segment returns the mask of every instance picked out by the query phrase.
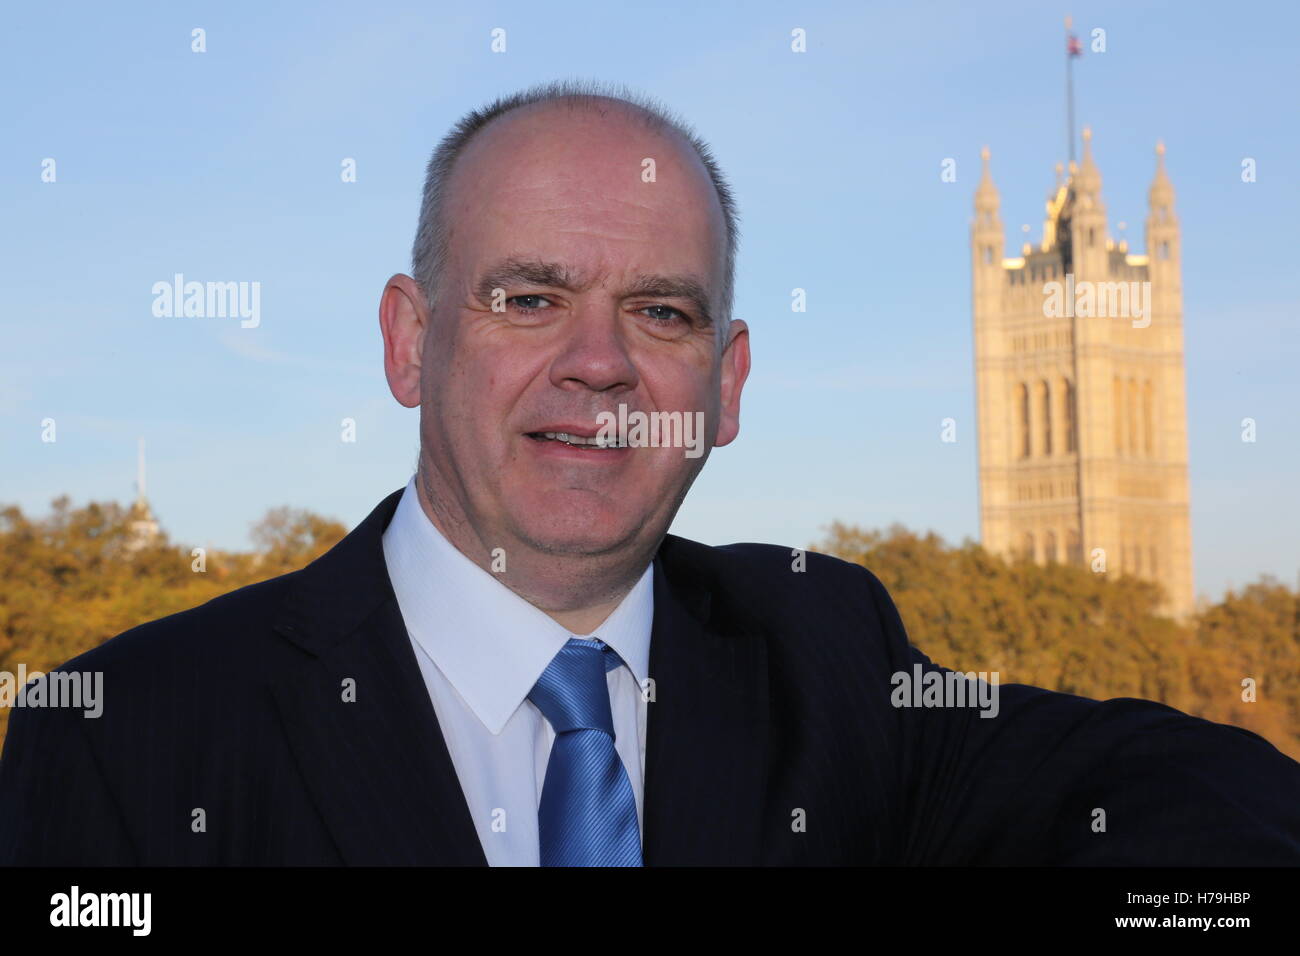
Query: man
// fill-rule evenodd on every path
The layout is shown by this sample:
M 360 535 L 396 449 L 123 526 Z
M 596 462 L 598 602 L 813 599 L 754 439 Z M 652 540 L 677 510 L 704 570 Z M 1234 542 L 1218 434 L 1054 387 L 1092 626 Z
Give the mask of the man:
M 734 440 L 750 358 L 747 326 L 731 317 L 736 231 L 733 197 L 704 145 L 650 102 L 562 83 L 507 99 L 461 120 L 431 160 L 411 275 L 390 278 L 379 305 L 387 381 L 400 404 L 421 409 L 418 473 L 330 552 L 306 568 L 130 630 L 63 668 L 103 673 L 103 717 L 62 710 L 15 710 L 0 772 L 0 862 L 15 864 L 417 864 L 570 865 L 937 863 L 1293 864 L 1300 861 L 1300 767 L 1255 735 L 1138 700 L 1098 702 L 1021 686 L 954 679 L 910 646 L 889 595 L 863 567 L 763 544 L 711 548 L 665 533 L 711 448 Z M 624 424 L 640 415 L 673 422 L 669 441 L 651 443 Z M 698 421 L 705 454 L 691 454 L 688 430 Z

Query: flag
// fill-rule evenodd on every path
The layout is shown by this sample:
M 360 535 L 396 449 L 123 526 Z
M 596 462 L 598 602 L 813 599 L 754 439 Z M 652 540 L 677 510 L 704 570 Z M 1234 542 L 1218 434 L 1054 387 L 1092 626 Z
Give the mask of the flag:
M 1077 57 L 1081 56 L 1083 51 L 1082 46 L 1078 38 L 1074 34 L 1069 34 L 1067 38 L 1067 52 L 1069 57 Z

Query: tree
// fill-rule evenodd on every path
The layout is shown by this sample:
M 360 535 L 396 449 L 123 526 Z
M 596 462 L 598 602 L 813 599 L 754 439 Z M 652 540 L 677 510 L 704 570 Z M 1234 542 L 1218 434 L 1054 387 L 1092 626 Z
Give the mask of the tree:
M 205 572 L 194 572 L 190 546 L 174 546 L 164 533 L 145 547 L 130 547 L 130 512 L 115 503 L 93 503 L 74 509 L 66 496 L 53 500 L 49 516 L 32 521 L 13 505 L 0 510 L 0 669 L 16 675 L 21 663 L 28 673 L 46 672 L 135 625 L 201 604 L 226 591 L 301 567 L 339 541 L 347 530 L 339 523 L 302 510 L 274 508 L 252 529 L 258 549 L 249 553 L 208 553 Z M 0 709 L 0 742 L 8 722 L 8 708 Z
M 1133 577 L 1096 574 L 1083 567 L 1004 560 L 969 542 L 952 549 L 933 533 L 921 536 L 896 525 L 884 533 L 835 523 L 817 549 L 863 565 L 878 576 L 893 596 L 912 642 L 937 663 L 959 671 L 998 671 L 1002 683 L 1023 683 L 1100 699 L 1128 696 L 1156 700 L 1191 714 L 1252 729 L 1292 756 L 1300 758 L 1300 628 L 1296 594 L 1267 579 L 1210 607 L 1188 627 L 1156 614 L 1162 596 L 1158 586 Z M 1254 677 L 1259 691 L 1254 702 L 1242 701 L 1242 679 Z

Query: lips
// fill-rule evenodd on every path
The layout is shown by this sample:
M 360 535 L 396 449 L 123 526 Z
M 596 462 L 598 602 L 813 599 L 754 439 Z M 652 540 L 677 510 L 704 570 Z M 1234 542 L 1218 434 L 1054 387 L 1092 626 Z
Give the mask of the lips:
M 558 448 L 568 447 L 588 452 L 610 452 L 627 447 L 626 438 L 611 433 L 614 429 L 602 428 L 599 423 L 604 416 L 597 416 L 597 424 L 581 424 L 572 420 L 545 422 L 525 433 L 526 437 L 540 444 L 553 446 Z
M 541 442 L 556 441 L 572 447 L 596 450 L 612 449 L 626 447 L 625 443 L 619 441 L 617 436 L 604 437 L 596 435 L 590 436 L 561 431 L 526 432 L 528 438 Z

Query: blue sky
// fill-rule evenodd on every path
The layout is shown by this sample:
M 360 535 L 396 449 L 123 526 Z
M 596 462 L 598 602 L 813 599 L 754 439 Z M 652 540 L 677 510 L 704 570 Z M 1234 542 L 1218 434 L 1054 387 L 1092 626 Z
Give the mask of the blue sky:
M 1086 44 L 1093 27 L 1106 30 L 1107 49 L 1076 64 L 1077 121 L 1091 125 L 1109 215 L 1139 247 L 1157 138 L 1165 141 L 1182 227 L 1193 527 L 1197 592 L 1213 597 L 1266 571 L 1293 583 L 1299 570 L 1300 308 L 1295 225 L 1300 219 L 1298 4 L 1092 3 L 675 3 L 281 4 L 221 3 L 23 5 L 9 10 L 0 61 L 5 98 L 0 173 L 4 347 L 0 354 L 0 500 L 43 514 L 54 496 L 127 501 L 132 497 L 137 436 L 148 442 L 150 501 L 174 540 L 246 548 L 248 526 L 275 504 L 303 506 L 354 524 L 409 476 L 417 453 L 416 412 L 398 407 L 384 385 L 376 307 L 385 278 L 408 267 L 424 164 L 434 143 L 464 111 L 538 81 L 572 76 L 625 83 L 665 101 L 709 140 L 736 190 L 742 218 L 736 313 L 750 323 L 755 361 L 737 443 L 715 452 L 671 530 L 710 543 L 750 540 L 809 545 L 830 521 L 935 530 L 953 543 L 978 535 L 967 233 L 980 146 L 989 145 L 1012 255 L 1028 222 L 1037 236 L 1054 163 L 1064 157 L 1062 16 L 1070 11 Z M 237 319 L 155 318 L 151 286 L 179 272 L 193 279 L 261 282 L 261 325 L 241 330 Z M 939 442 L 939 421 L 957 419 L 958 443 Z M 1257 443 L 1239 441 L 1241 418 L 1259 421 Z M 807 289 L 809 312 L 789 311 L 792 288 Z M 792 28 L 807 30 L 808 53 L 789 52 Z M 357 443 L 339 441 L 341 418 L 357 420 Z M 1256 158 L 1258 182 L 1241 183 L 1240 161 Z M 506 29 L 507 53 L 490 52 L 490 30 Z M 357 159 L 358 182 L 339 181 L 344 157 Z M 57 421 L 58 442 L 40 442 L 41 419 Z M 207 53 L 190 52 L 192 28 L 206 30 Z M 41 183 L 41 161 L 57 160 L 57 183 Z M 940 163 L 957 160 L 957 183 L 940 182 Z

